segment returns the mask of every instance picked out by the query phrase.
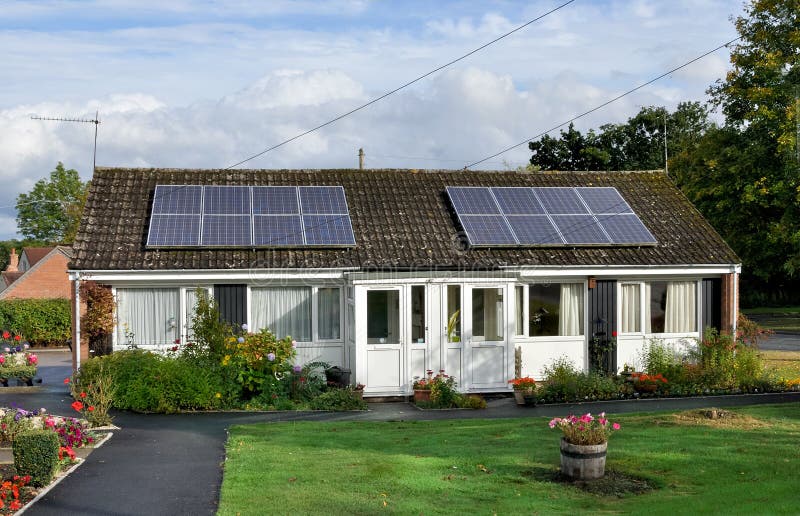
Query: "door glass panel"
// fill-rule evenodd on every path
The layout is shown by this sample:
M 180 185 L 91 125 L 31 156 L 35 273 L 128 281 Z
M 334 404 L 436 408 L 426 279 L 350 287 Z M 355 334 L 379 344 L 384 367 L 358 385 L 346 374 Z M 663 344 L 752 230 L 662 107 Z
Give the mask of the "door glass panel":
M 412 342 L 419 343 L 424 343 L 426 334 L 425 305 L 425 286 L 411 286 L 411 306 Z
M 458 285 L 447 285 L 447 327 L 446 329 L 448 342 L 461 342 L 461 287 Z
M 519 336 L 524 335 L 524 325 L 523 321 L 524 313 L 524 290 L 522 286 L 515 286 L 515 303 L 516 307 L 515 320 L 515 334 Z
M 477 341 L 499 341 L 504 339 L 503 294 L 503 288 L 477 288 L 472 290 L 472 317 L 473 339 Z
M 369 290 L 367 294 L 367 343 L 372 344 L 400 344 L 399 303 L 399 290 Z
M 318 326 L 319 338 L 322 340 L 338 340 L 341 338 L 340 325 L 340 289 L 336 287 L 330 288 L 318 288 Z

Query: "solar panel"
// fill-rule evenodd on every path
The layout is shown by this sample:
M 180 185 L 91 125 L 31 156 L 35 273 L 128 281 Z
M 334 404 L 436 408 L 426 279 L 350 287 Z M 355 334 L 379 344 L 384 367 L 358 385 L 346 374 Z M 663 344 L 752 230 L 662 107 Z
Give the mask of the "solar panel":
M 178 246 L 195 246 L 199 244 L 200 236 L 200 215 L 174 215 L 154 214 L 151 218 L 149 231 L 147 241 L 148 245 L 157 246 L 161 245 Z
M 446 190 L 460 223 L 472 246 L 514 245 L 632 245 L 656 244 L 655 239 L 617 190 L 612 187 L 475 187 L 447 186 Z
M 257 246 L 273 246 L 304 245 L 304 236 L 302 220 L 299 215 L 254 215 L 253 219 L 254 231 L 253 230 L 254 239 L 253 244 Z
M 515 215 L 513 216 L 508 216 L 507 220 L 519 243 L 525 245 L 560 244 L 564 243 L 552 221 L 545 215 Z
M 586 214 L 588 212 L 574 188 L 558 187 L 547 187 L 543 188 L 533 188 L 533 191 L 540 201 L 546 212 L 550 214 Z
M 204 246 L 247 246 L 252 245 L 251 226 L 251 215 L 204 215 L 202 223 L 202 232 L 200 244 Z
M 157 185 L 154 193 L 152 211 L 153 214 L 199 214 L 202 206 L 202 197 L 203 187 L 199 186 L 183 185 Z
M 489 214 L 500 214 L 500 211 L 488 188 L 478 187 L 446 187 L 450 199 L 456 211 L 459 215 L 464 214 L 480 215 Z
M 354 246 L 355 241 L 344 190 L 342 186 L 211 186 L 189 185 L 157 185 L 154 194 L 147 245 L 157 247 L 209 246 L 220 247 L 262 246 L 267 247 L 294 246 Z
M 344 190 L 341 186 L 310 186 L 310 187 L 298 187 L 301 206 L 302 214 L 348 215 L 349 213 L 346 202 Z
M 619 214 L 621 215 L 597 216 L 599 222 L 604 228 L 608 234 L 615 243 L 655 243 L 656 241 L 654 237 L 635 214 Z
M 553 215 L 552 219 L 567 244 L 605 244 L 612 243 L 603 231 L 594 216 L 590 215 Z
M 475 246 L 498 245 L 515 245 L 518 243 L 505 220 L 505 217 L 498 215 L 462 215 L 460 218 L 461 222 L 470 244 Z
M 253 213 L 257 215 L 280 214 L 300 214 L 297 188 L 289 186 L 268 186 L 266 187 L 252 187 Z
M 580 196 L 589 208 L 593 214 L 608 214 L 629 213 L 633 214 L 632 210 L 616 189 L 612 187 L 580 187 L 575 189 Z
M 507 215 L 539 215 L 545 213 L 540 203 L 534 194 L 532 189 L 527 187 L 503 187 L 490 189 L 495 198 L 503 213 Z
M 349 215 L 303 215 L 303 226 L 307 245 L 334 245 L 351 246 L 355 245 L 355 240 Z
M 250 214 L 250 187 L 242 186 L 205 186 L 204 193 L 203 214 L 220 214 L 235 215 Z

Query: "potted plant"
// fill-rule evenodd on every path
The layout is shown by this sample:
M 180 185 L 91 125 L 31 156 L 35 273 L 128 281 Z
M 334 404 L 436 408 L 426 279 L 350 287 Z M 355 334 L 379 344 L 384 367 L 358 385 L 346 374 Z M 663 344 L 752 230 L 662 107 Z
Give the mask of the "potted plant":
M 29 386 L 33 386 L 33 377 L 37 374 L 38 359 L 37 354 L 27 352 L 28 347 L 28 343 L 22 343 L 22 339 L 20 335 L 13 336 L 7 331 L 2 332 L 2 344 L 0 348 L 0 383 L 7 387 L 9 378 L 17 378 L 22 382 Z
M 608 438 L 612 432 L 620 429 L 619 423 L 612 423 L 605 417 L 605 413 L 601 413 L 596 418 L 589 413 L 579 416 L 571 415 L 565 418 L 554 418 L 549 423 L 550 428 L 559 428 L 563 434 L 560 442 L 561 456 L 561 472 L 565 475 L 577 480 L 588 480 L 602 478 L 605 472 L 605 464 Z
M 425 372 L 427 376 L 423 378 L 415 377 L 413 385 L 414 394 L 413 398 L 415 403 L 422 401 L 430 401 L 431 388 L 434 380 L 432 369 Z
M 661 374 L 650 375 L 643 373 L 636 372 L 631 374 L 631 378 L 633 382 L 634 389 L 638 392 L 643 393 L 651 393 L 656 391 L 660 387 L 668 383 L 667 379 Z
M 526 398 L 531 398 L 534 394 L 536 383 L 532 377 L 527 376 L 520 378 L 515 378 L 509 381 L 514 390 L 514 394 L 517 405 L 526 405 Z

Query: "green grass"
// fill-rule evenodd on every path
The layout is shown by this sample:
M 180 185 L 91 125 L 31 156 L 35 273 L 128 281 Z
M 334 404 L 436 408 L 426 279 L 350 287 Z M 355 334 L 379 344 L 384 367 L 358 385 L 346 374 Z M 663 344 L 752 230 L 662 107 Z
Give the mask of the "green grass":
M 789 379 L 800 378 L 800 352 L 795 351 L 762 350 L 758 352 L 764 363 L 765 367 L 775 370 L 782 378 Z
M 710 514 L 797 514 L 800 453 L 800 403 L 769 406 L 749 407 L 733 412 L 737 419 L 711 421 L 664 414 L 645 414 L 614 417 L 624 427 L 610 440 L 607 469 L 622 475 L 646 477 L 658 488 L 644 494 L 619 497 L 590 494 L 570 484 L 556 482 L 553 475 L 559 465 L 558 431 L 548 429 L 546 418 L 375 423 L 359 422 L 324 423 L 312 422 L 279 423 L 232 427 L 229 437 L 219 515 L 276 514 L 492 514 L 573 514 L 591 511 L 673 515 L 687 512 Z
M 741 310 L 745 315 L 765 328 L 778 331 L 800 331 L 800 307 L 785 307 L 777 308 L 765 307 L 755 308 Z

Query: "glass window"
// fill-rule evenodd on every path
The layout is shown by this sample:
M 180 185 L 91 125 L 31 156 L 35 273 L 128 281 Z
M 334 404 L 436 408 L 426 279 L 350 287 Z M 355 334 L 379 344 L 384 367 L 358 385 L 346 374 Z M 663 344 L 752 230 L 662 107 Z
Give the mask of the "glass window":
M 305 342 L 311 342 L 311 287 L 277 287 L 275 288 L 252 288 L 251 293 L 251 317 L 253 327 L 252 331 L 257 331 L 263 328 L 267 328 L 278 338 L 290 336 L 295 340 Z
M 349 342 L 354 342 L 355 315 L 354 304 L 355 303 L 349 302 L 347 304 L 347 333 Z
M 578 336 L 583 335 L 584 309 L 584 288 L 582 283 L 552 283 L 548 284 L 535 284 L 529 286 L 529 330 L 530 336 Z
M 198 295 L 206 299 L 208 298 L 208 289 L 199 287 L 197 288 L 187 288 L 185 292 L 186 296 L 185 303 L 185 310 L 186 310 L 184 322 L 185 332 L 185 337 L 187 341 L 192 341 L 194 337 L 192 328 L 193 324 L 193 320 L 196 314 L 198 299 Z
M 461 305 L 461 287 L 458 285 L 447 285 L 447 323 L 446 332 L 448 342 L 461 342 L 461 315 L 460 311 Z
M 640 302 L 640 284 L 625 284 L 621 285 L 621 314 L 620 329 L 622 333 L 637 333 L 641 331 Z
M 369 290 L 367 294 L 367 343 L 372 344 L 400 344 L 399 303 L 399 290 Z
M 516 335 L 520 336 L 524 335 L 524 288 L 521 286 L 515 286 L 515 302 L 516 306 L 515 321 Z
M 650 282 L 645 284 L 646 298 L 650 302 L 645 306 L 650 310 L 645 315 L 646 333 L 684 333 L 696 331 L 696 281 L 673 281 L 671 282 Z
M 650 282 L 645 284 L 645 294 L 646 312 L 645 317 L 646 333 L 664 333 L 665 329 L 665 315 L 667 291 L 667 282 Z
M 117 289 L 117 341 L 120 346 L 132 345 L 152 347 L 160 347 L 172 345 L 179 336 L 178 324 L 180 315 L 179 310 L 180 290 L 176 288 L 167 289 Z
M 340 323 L 340 305 L 341 301 L 340 290 L 337 286 L 329 288 L 318 288 L 318 305 L 317 309 L 318 321 L 318 331 L 320 340 L 337 340 L 341 339 Z
M 472 291 L 472 313 L 473 339 L 477 341 L 499 341 L 504 339 L 503 294 L 503 288 L 474 288 Z
M 426 339 L 425 298 L 425 286 L 411 286 L 411 304 L 412 342 L 419 343 L 424 343 Z

